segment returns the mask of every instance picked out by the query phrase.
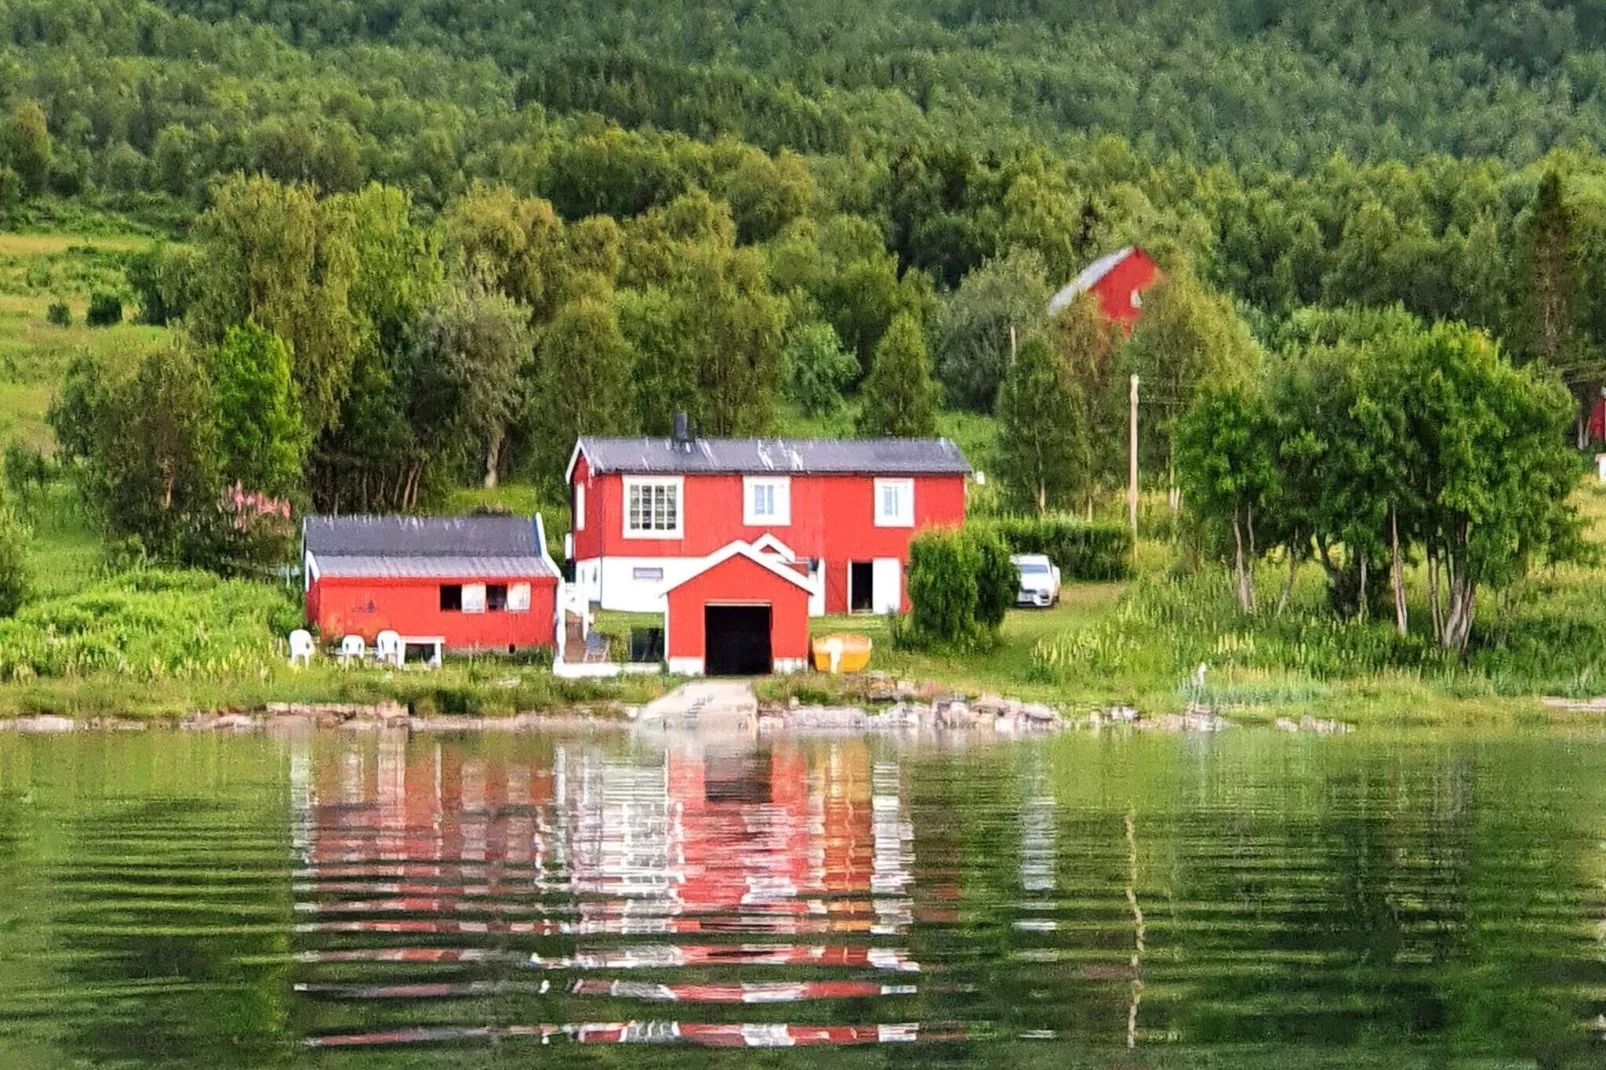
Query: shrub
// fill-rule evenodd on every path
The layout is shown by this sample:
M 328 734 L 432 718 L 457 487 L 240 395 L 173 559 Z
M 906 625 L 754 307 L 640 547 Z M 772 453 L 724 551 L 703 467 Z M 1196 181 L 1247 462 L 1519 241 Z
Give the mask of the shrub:
M 993 532 L 983 529 L 968 531 L 936 529 L 920 533 L 911 544 L 908 587 L 912 608 L 908 623 L 892 628 L 895 644 L 919 647 L 961 646 L 989 642 L 996 637 L 1018 586 L 1018 574 L 1009 559 L 1009 549 Z
M 1010 559 L 1010 548 L 992 529 L 982 527 L 967 533 L 967 538 L 975 548 L 978 562 L 976 582 L 977 589 L 975 614 L 977 625 L 995 634 L 1000 628 L 1019 588 L 1020 577 L 1017 569 Z
M 85 322 L 92 327 L 103 327 L 121 324 L 123 317 L 123 309 L 121 300 L 117 295 L 103 291 L 97 291 L 92 295 Z
M 32 535 L 8 505 L 0 505 L 0 618 L 14 615 L 30 597 L 32 587 L 27 560 Z
M 974 543 L 959 530 L 933 529 L 916 536 L 910 547 L 908 590 L 912 608 L 908 638 L 917 645 L 935 645 L 967 643 L 974 638 L 977 629 L 978 575 L 981 559 Z
M 1038 518 L 1007 517 L 972 526 L 976 530 L 992 528 L 1014 554 L 1044 554 L 1059 568 L 1064 580 L 1104 581 L 1124 579 L 1130 577 L 1133 546 L 1130 530 L 1121 523 L 1091 523 L 1067 516 L 1057 515 Z
M 64 302 L 58 301 L 50 304 L 47 310 L 46 319 L 49 324 L 60 327 L 67 327 L 71 325 L 71 314 L 69 306 Z

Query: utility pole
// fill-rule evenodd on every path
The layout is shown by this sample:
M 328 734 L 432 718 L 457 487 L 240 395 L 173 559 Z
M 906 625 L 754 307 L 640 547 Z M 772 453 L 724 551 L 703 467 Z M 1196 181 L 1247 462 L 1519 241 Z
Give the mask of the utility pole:
M 1138 526 L 1138 414 L 1139 376 L 1134 374 L 1130 380 L 1129 472 L 1129 520 L 1133 542 L 1133 559 L 1135 565 L 1137 556 Z

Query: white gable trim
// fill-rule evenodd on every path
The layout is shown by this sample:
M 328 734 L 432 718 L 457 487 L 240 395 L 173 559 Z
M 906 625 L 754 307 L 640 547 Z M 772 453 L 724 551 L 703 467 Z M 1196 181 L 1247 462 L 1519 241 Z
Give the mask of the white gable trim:
M 797 554 L 772 533 L 766 533 L 751 543 L 752 548 L 757 552 L 772 551 L 790 561 L 797 561 Z
M 751 544 L 738 540 L 705 558 L 692 573 L 662 589 L 664 595 L 738 555 L 744 557 L 770 572 L 813 594 L 813 585 L 807 577 L 763 555 Z
M 573 474 L 578 460 L 583 453 L 583 439 L 577 438 L 575 445 L 565 471 L 565 483 L 573 484 Z

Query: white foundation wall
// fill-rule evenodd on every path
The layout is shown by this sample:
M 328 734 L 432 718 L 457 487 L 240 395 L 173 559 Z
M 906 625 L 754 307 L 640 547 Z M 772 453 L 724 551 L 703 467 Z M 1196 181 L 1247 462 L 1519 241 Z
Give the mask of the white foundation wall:
M 597 585 L 591 599 L 600 603 L 602 609 L 630 612 L 663 612 L 667 606 L 662 592 L 668 587 L 692 575 L 703 566 L 704 558 L 605 557 L 590 563 L 595 566 Z M 637 569 L 661 570 L 661 578 L 636 579 Z
M 588 601 L 600 604 L 601 609 L 628 612 L 662 612 L 667 608 L 663 590 L 700 571 L 707 558 L 606 557 L 576 562 L 574 586 L 584 591 Z M 814 577 L 817 587 L 810 600 L 810 616 L 824 615 L 823 575 L 822 575 Z M 636 579 L 637 569 L 662 569 L 662 579 Z

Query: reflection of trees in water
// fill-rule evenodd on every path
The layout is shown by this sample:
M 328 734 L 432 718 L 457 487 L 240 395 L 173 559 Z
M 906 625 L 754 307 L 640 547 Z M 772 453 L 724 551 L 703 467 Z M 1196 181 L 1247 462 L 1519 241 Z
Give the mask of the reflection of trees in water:
M 61 1042 L 96 1064 L 112 1061 L 194 1067 L 257 1064 L 278 1056 L 286 1042 L 290 900 L 286 871 L 287 805 L 274 745 L 265 740 L 203 740 L 181 748 L 156 736 L 149 740 L 107 742 L 108 759 L 78 797 L 60 800 L 68 809 L 52 818 L 61 822 L 48 863 L 43 911 L 50 913 L 63 984 L 56 994 L 35 992 L 73 1022 L 59 1032 Z

